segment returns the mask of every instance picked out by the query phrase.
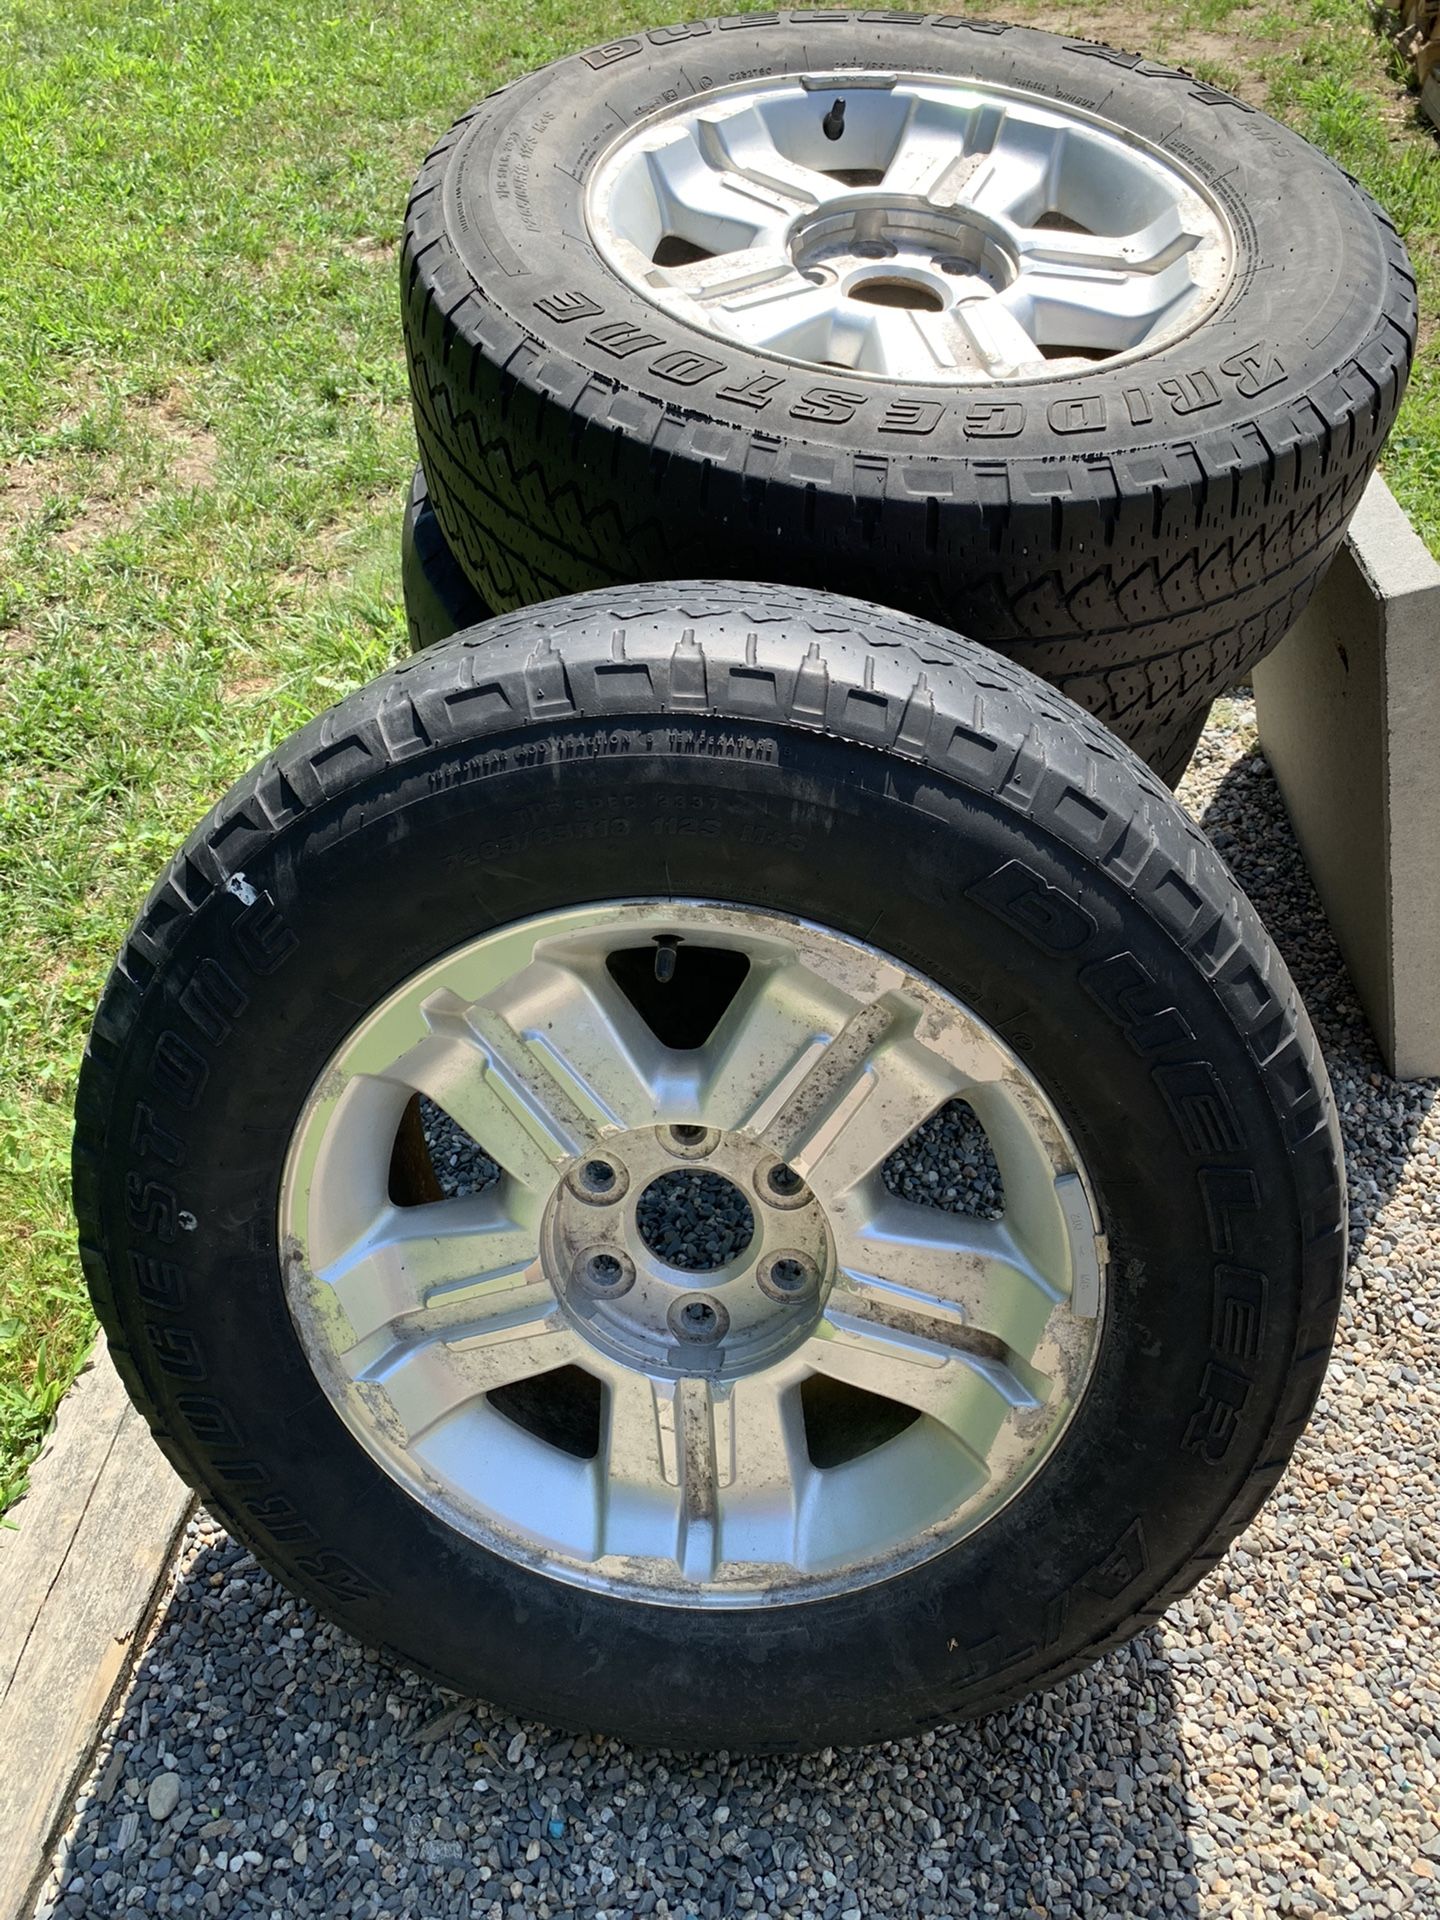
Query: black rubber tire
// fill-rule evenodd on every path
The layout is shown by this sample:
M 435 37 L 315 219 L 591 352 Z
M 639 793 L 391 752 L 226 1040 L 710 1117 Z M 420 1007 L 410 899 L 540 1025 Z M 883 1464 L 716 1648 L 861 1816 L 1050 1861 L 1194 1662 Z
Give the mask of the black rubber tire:
M 171 1460 L 270 1569 L 360 1636 L 460 1690 L 549 1721 L 677 1747 L 796 1748 L 872 1740 L 993 1708 L 1092 1660 L 1197 1580 L 1278 1480 L 1319 1387 L 1340 1297 L 1345 1245 L 1342 1161 L 1332 1100 L 1311 1030 L 1275 949 L 1217 855 L 1148 771 L 1095 722 L 1009 662 L 899 615 L 807 592 L 689 583 L 596 593 L 503 618 L 396 667 L 285 742 L 226 796 L 177 854 L 131 931 L 95 1018 L 78 1095 L 74 1173 L 83 1262 L 118 1368 Z M 966 999 L 1024 1055 L 1073 1131 L 1099 1194 L 1112 1256 L 1097 1370 L 1063 1442 L 1012 1503 L 969 1539 L 910 1572 L 835 1599 L 741 1611 L 650 1606 L 585 1592 L 487 1552 L 425 1511 L 349 1437 L 304 1359 L 283 1296 L 275 1216 L 285 1144 L 319 1070 L 365 1007 L 477 931 L 564 904 L 655 892 L 774 907 L 878 943 Z
M 1396 413 L 1416 339 L 1415 283 L 1394 228 L 1363 192 L 1315 149 L 1252 108 L 1171 69 L 1083 41 L 947 15 L 835 12 L 746 16 L 636 34 L 564 60 L 491 96 L 447 134 L 421 168 L 408 209 L 402 263 L 402 311 L 420 452 L 442 529 L 467 573 L 497 610 L 600 584 L 712 573 L 834 588 L 931 618 L 1015 657 L 1105 720 L 1164 777 L 1175 778 L 1198 709 L 1241 678 L 1293 623 L 1341 537 Z M 1209 183 L 1239 233 L 1243 267 L 1226 301 L 1197 331 L 1138 363 L 958 395 L 808 370 L 722 345 L 650 305 L 609 271 L 586 235 L 582 194 L 594 164 L 624 126 L 731 77 L 856 66 L 945 72 L 1023 88 L 1101 113 L 1171 153 Z
M 447 543 L 429 500 L 422 466 L 416 465 L 402 520 L 401 545 L 402 591 L 412 649 L 418 652 L 491 617 L 492 610 L 465 574 Z
M 402 531 L 402 585 L 412 649 L 418 652 L 491 617 L 491 611 L 469 581 L 449 547 L 430 502 L 422 468 L 417 463 L 406 507 Z M 1209 716 L 1208 702 L 1189 713 L 1185 727 L 1175 729 L 1152 768 L 1172 789 L 1178 784 L 1190 762 Z

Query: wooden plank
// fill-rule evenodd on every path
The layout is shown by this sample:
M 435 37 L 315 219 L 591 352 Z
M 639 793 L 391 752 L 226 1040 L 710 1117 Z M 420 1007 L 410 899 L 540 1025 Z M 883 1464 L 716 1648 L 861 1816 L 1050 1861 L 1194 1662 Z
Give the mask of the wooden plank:
M 0 1920 L 22 1920 L 48 1867 L 47 1850 L 68 1812 L 70 1799 L 129 1670 L 193 1497 L 161 1454 L 135 1412 L 102 1345 L 62 1404 L 55 1430 L 32 1471 L 29 1491 L 8 1516 L 17 1530 L 0 1532 L 0 1797 Z
M 1420 105 L 1435 126 L 1440 129 L 1440 70 L 1432 70 L 1428 75 L 1421 90 Z

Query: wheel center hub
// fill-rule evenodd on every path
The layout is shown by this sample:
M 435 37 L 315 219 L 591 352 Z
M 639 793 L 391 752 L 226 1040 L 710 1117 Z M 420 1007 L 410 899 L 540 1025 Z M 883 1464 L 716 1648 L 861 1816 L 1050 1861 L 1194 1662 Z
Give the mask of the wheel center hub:
M 817 285 L 833 286 L 842 295 L 871 306 L 938 312 L 1001 292 L 1018 278 L 1021 263 L 999 227 L 971 208 L 942 209 L 920 199 L 883 197 L 872 192 L 830 202 L 797 220 L 790 229 L 789 250 L 796 269 Z
M 684 1124 L 615 1134 L 566 1173 L 547 1210 L 541 1236 L 541 1260 L 562 1307 L 585 1338 L 611 1357 L 653 1374 L 731 1376 L 767 1366 L 808 1337 L 820 1314 L 834 1269 L 831 1237 L 823 1209 L 801 1177 L 755 1139 Z
M 636 1224 L 642 1241 L 661 1261 L 685 1272 L 710 1273 L 740 1257 L 753 1239 L 755 1224 L 751 1206 L 735 1183 L 702 1167 L 670 1170 L 652 1181 L 636 1203 Z

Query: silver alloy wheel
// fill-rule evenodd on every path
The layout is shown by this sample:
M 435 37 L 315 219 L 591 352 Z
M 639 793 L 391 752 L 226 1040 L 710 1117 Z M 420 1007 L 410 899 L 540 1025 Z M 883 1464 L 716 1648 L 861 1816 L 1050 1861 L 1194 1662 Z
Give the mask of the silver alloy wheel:
M 1218 304 L 1231 281 L 1235 240 L 1219 205 L 1175 158 L 1082 110 L 980 82 L 837 71 L 731 86 L 665 109 L 620 137 L 595 170 L 586 197 L 591 236 L 603 258 L 647 299 L 715 338 L 793 362 L 909 381 L 970 385 L 1054 376 L 1148 352 L 1188 331 Z
M 694 903 L 632 902 L 563 911 L 492 933 L 422 969 L 359 1023 L 322 1073 L 296 1125 L 283 1177 L 279 1218 L 289 1307 L 315 1375 L 358 1441 L 416 1500 L 486 1546 L 564 1580 L 659 1603 L 751 1605 L 801 1600 L 884 1578 L 955 1543 L 1010 1500 L 1054 1448 L 1083 1395 L 1102 1327 L 1105 1252 L 1094 1194 L 1059 1116 L 1011 1049 L 947 992 L 860 941 L 773 913 Z M 890 1154 L 954 1098 L 967 1102 L 985 1129 L 1004 1183 L 1003 1219 L 959 1217 L 895 1197 L 882 1175 Z M 500 1167 L 484 1192 L 408 1206 L 391 1199 L 395 1139 L 417 1093 L 450 1116 Z M 638 954 L 675 993 L 719 954 L 730 982 L 701 1043 L 667 1047 L 620 983 L 617 956 Z M 646 1222 L 658 1185 L 688 1171 L 725 1192 L 736 1233 L 708 1260 L 678 1265 Z M 815 1465 L 807 1437 L 806 1395 L 815 1379 L 897 1413 L 874 1446 L 836 1464 Z M 505 1389 L 579 1380 L 595 1386 L 597 1442 L 577 1452 L 504 1410 Z

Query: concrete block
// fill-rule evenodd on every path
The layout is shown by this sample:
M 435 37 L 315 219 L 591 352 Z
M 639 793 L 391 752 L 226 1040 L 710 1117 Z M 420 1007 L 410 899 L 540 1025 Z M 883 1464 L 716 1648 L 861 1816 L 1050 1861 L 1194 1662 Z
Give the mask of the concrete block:
M 1344 545 L 1298 624 L 1253 673 L 1261 743 L 1283 795 L 1302 850 L 1390 1072 L 1402 1079 L 1440 1075 L 1440 569 L 1378 475 L 1367 488 Z

